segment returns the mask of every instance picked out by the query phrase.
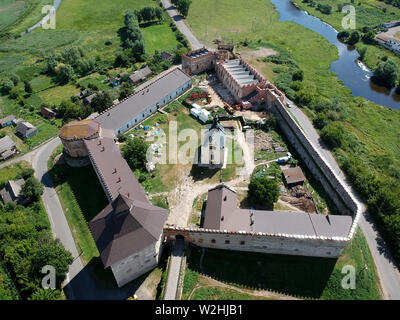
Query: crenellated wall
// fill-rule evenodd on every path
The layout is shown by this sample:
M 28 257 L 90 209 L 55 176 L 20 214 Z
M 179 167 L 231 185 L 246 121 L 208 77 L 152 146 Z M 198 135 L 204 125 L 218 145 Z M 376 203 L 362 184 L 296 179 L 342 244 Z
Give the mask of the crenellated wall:
M 165 241 L 171 241 L 175 240 L 176 236 L 183 236 L 184 240 L 200 247 L 229 250 L 240 251 L 256 252 L 274 254 L 281 254 L 307 256 L 334 258 L 339 257 L 346 246 L 348 239 L 344 238 L 309 237 L 297 235 L 289 235 L 285 234 L 277 235 L 271 235 L 259 233 L 235 232 L 228 232 L 220 230 L 197 229 L 166 227 L 164 229 Z

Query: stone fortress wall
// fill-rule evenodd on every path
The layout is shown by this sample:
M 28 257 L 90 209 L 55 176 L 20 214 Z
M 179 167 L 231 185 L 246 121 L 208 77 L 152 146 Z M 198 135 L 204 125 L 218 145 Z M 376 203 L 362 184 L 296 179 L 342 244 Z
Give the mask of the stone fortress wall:
M 183 236 L 185 240 L 201 247 L 244 251 L 325 257 L 339 257 L 341 253 L 355 233 L 362 210 L 362 206 L 352 195 L 349 189 L 340 179 L 330 166 L 326 160 L 311 141 L 307 137 L 304 132 L 290 113 L 284 103 L 284 95 L 272 84 L 268 83 L 269 87 L 266 91 L 267 97 L 264 108 L 276 115 L 279 126 L 314 176 L 320 181 L 325 190 L 337 207 L 341 214 L 353 216 L 353 222 L 347 237 L 333 237 L 311 236 L 284 234 L 268 234 L 244 232 L 231 232 L 220 230 L 212 230 L 197 228 L 181 228 L 170 226 L 164 227 L 165 240 L 174 240 L 178 236 Z

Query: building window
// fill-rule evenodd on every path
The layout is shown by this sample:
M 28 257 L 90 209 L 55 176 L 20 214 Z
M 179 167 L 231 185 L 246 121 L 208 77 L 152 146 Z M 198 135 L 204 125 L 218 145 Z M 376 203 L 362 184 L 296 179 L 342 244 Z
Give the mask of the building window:
M 198 241 L 199 243 L 203 243 L 203 239 L 199 239 Z
M 240 245 L 244 245 L 245 243 L 246 242 L 242 240 L 241 242 L 240 240 Z
M 230 240 L 225 240 L 225 244 L 230 244 Z
M 213 239 L 212 238 L 211 243 L 215 244 L 217 242 L 215 241 L 217 240 Z

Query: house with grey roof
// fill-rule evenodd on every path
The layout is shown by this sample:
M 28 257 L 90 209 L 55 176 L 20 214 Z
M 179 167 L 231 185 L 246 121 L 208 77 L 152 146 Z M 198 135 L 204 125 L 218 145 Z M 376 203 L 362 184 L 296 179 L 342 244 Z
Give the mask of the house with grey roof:
M 13 140 L 8 136 L 6 136 L 0 139 L 0 159 L 2 160 L 6 160 L 12 157 L 15 153 L 17 149 L 15 144 Z
M 192 87 L 192 79 L 180 69 L 177 68 L 164 74 L 134 94 L 122 100 L 116 105 L 102 112 L 95 120 L 100 123 L 103 129 L 114 130 L 115 137 L 127 131 L 154 113 L 160 108 L 178 97 Z
M 14 119 L 17 118 L 13 115 L 10 115 L 1 119 L 0 120 L 0 126 L 3 128 L 8 126 L 12 124 Z
M 128 81 L 132 83 L 133 84 L 137 84 L 144 81 L 152 75 L 152 70 L 147 66 L 137 71 L 136 71 L 128 77 Z
M 198 166 L 202 167 L 206 167 L 210 169 L 217 169 L 222 168 L 225 162 L 227 152 L 226 145 L 226 134 L 224 129 L 218 122 L 218 118 L 214 117 L 212 125 L 208 127 L 203 137 L 203 141 L 200 148 L 200 153 L 199 157 Z
M 25 121 L 21 121 L 23 122 L 19 122 L 16 129 L 18 135 L 19 135 L 24 138 L 29 138 L 38 133 L 38 129 L 30 123 Z
M 6 204 L 12 201 L 13 201 L 18 204 L 23 204 L 27 202 L 27 198 L 21 194 L 21 190 L 25 182 L 24 179 L 20 179 L 15 181 L 11 180 L 10 180 L 2 190 L 0 190 L 0 196 L 4 204 Z

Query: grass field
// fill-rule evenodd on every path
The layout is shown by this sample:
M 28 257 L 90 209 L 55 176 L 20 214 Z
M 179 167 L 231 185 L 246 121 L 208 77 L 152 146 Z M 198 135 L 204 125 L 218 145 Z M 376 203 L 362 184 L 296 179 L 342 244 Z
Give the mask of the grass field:
M 26 4 L 24 1 L 8 0 L 1 0 L 0 3 L 0 30 L 2 30 L 6 28 L 11 24 L 16 21 L 21 14 L 26 10 Z
M 128 10 L 132 10 L 139 9 L 146 6 L 156 6 L 157 2 L 149 0 L 136 1 L 126 0 L 113 1 L 109 0 L 102 0 L 101 2 L 94 0 L 87 0 L 83 1 L 75 0 L 66 0 L 61 4 L 57 13 L 57 30 L 72 30 L 89 32 L 95 31 L 101 34 L 104 33 L 108 34 L 112 29 L 115 34 L 115 41 L 120 41 L 116 38 L 118 29 L 124 27 L 124 13 Z M 145 41 L 146 48 L 146 52 L 150 54 L 157 50 L 170 50 L 175 49 L 178 43 L 175 38 L 174 34 L 169 27 L 167 23 L 161 24 L 152 24 L 141 28 Z M 102 36 L 100 36 L 103 41 L 104 39 Z
M 42 8 L 46 5 L 53 4 L 53 0 L 28 0 L 24 1 L 18 0 L 0 0 L 0 10 L 3 9 L 0 13 L 0 31 L 5 31 L 13 33 L 18 34 L 40 21 L 45 14 L 42 13 Z
M 348 245 L 339 259 L 333 259 L 277 255 L 219 250 L 206 249 L 202 266 L 200 266 L 201 249 L 191 248 L 188 260 L 188 267 L 184 281 L 183 298 L 188 299 L 190 294 L 198 283 L 198 273 L 203 273 L 217 280 L 240 288 L 255 289 L 263 289 L 307 299 L 322 299 L 359 300 L 380 299 L 378 281 L 374 264 L 367 245 L 361 231 L 359 229 L 356 236 Z M 341 269 L 347 265 L 355 266 L 356 274 L 356 290 L 347 290 L 342 288 L 341 283 L 344 276 Z M 214 290 L 202 290 L 201 298 L 206 299 L 215 295 Z
M 78 250 L 83 250 L 82 260 L 86 265 L 91 259 L 99 256 L 98 250 L 91 234 L 87 223 L 106 206 L 108 202 L 102 188 L 92 167 L 90 166 L 79 168 L 69 168 L 66 164 L 58 165 L 54 166 L 64 166 L 67 171 L 67 175 L 66 180 L 56 186 L 57 191 L 69 225 L 72 231 L 75 242 L 77 246 Z M 62 148 L 60 147 L 53 153 L 53 157 L 61 152 Z M 50 172 L 55 169 L 49 161 Z

